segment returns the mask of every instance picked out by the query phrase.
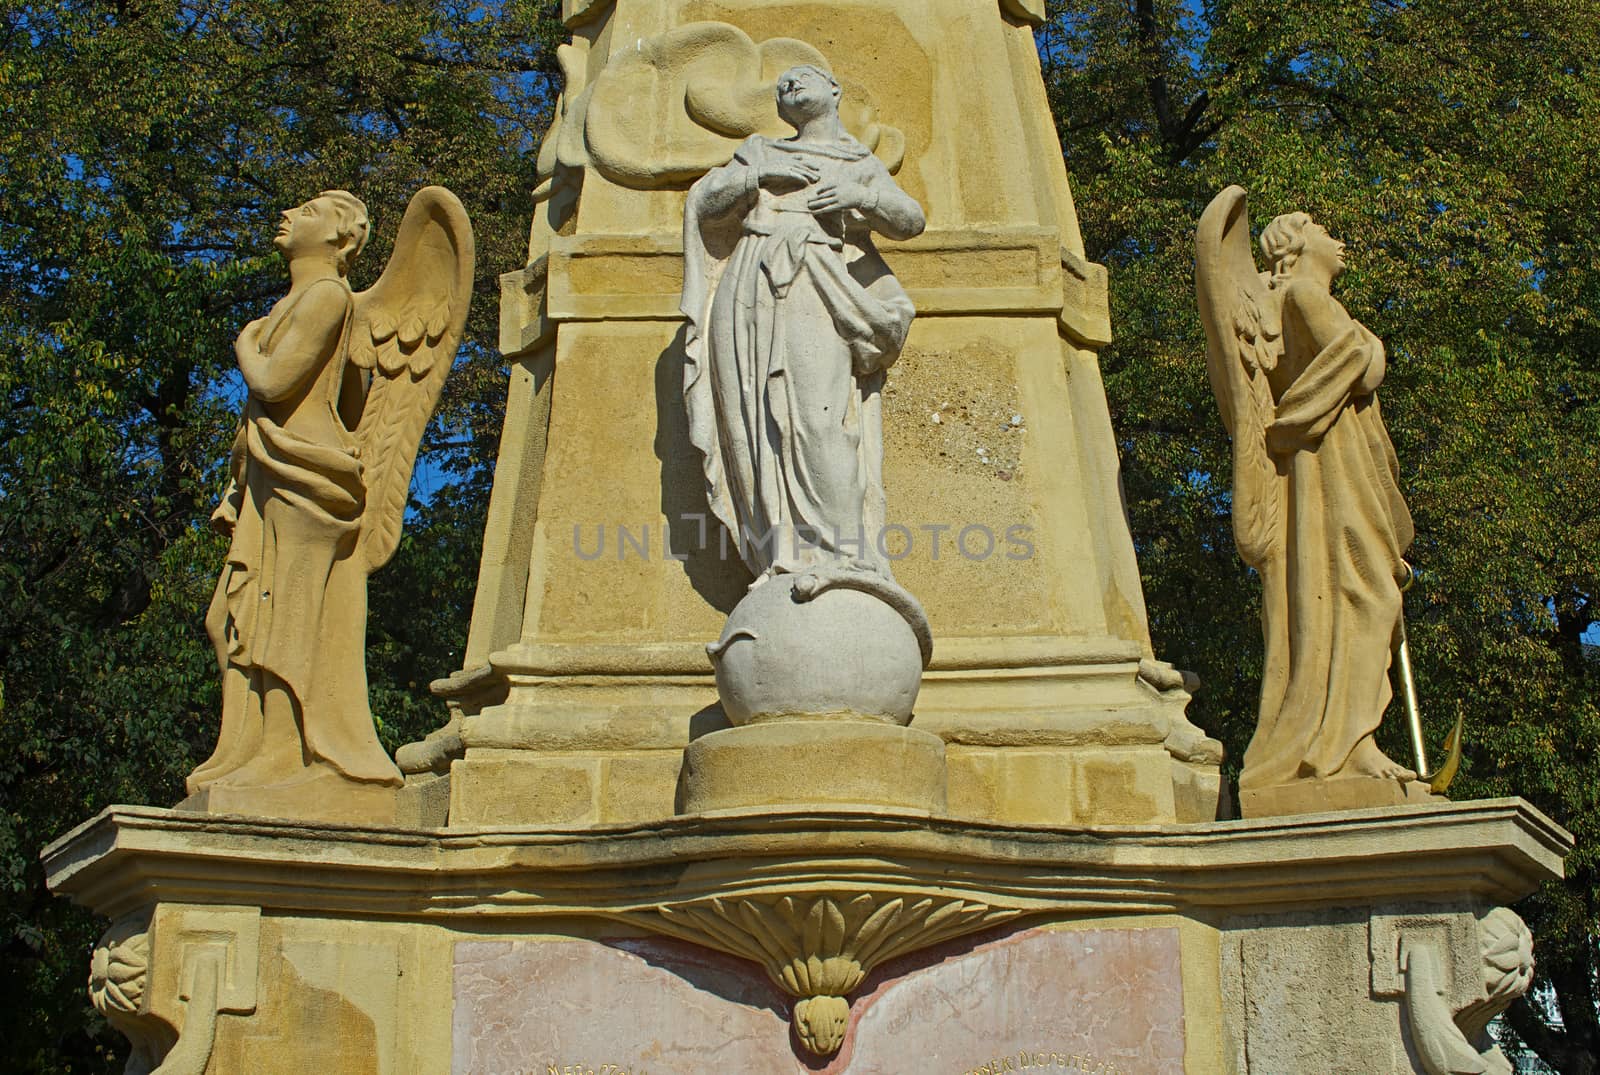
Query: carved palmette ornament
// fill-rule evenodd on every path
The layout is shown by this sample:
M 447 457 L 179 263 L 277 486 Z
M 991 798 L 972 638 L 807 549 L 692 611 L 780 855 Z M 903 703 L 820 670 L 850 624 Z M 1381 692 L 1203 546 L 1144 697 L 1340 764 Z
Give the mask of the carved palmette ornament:
M 1479 923 L 1478 934 L 1483 963 L 1483 979 L 1485 999 L 1469 1006 L 1456 1015 L 1455 1020 L 1468 1040 L 1478 1042 L 1492 1020 L 1528 991 L 1532 982 L 1534 966 L 1532 934 L 1519 916 L 1508 908 L 1493 908 Z
M 830 1056 L 842 1045 L 850 1021 L 846 995 L 858 988 L 869 971 L 889 958 L 1006 922 L 1022 912 L 951 897 L 880 893 L 830 894 L 769 894 L 730 898 L 713 898 L 684 904 L 659 906 L 656 930 L 761 963 L 775 982 L 797 1000 L 794 1009 L 794 1026 L 802 1046 L 815 1055 Z
M 131 1049 L 124 1075 L 145 1075 L 155 1069 L 178 1036 L 173 1028 L 147 1011 L 145 998 L 149 983 L 150 947 L 146 920 L 130 919 L 116 924 L 106 931 L 92 953 L 88 991 L 92 1005 L 114 1027 L 130 1041 Z
M 91 1001 L 96 1010 L 109 1019 L 138 1013 L 144 995 L 148 973 L 149 949 L 148 934 L 139 932 L 120 940 L 109 930 L 94 951 L 92 957 L 89 989 Z

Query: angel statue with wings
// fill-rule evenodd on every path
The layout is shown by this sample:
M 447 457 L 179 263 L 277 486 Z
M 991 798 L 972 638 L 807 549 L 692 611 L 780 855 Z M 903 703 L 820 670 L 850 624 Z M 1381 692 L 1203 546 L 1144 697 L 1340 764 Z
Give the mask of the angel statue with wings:
M 1388 804 L 1428 796 L 1412 771 L 1383 754 L 1373 737 L 1392 695 L 1387 672 L 1402 624 L 1403 554 L 1413 540 L 1412 520 L 1397 485 L 1398 463 L 1379 411 L 1376 390 L 1385 376 L 1384 344 L 1331 296 L 1331 282 L 1345 270 L 1344 245 L 1303 212 L 1278 216 L 1264 229 L 1259 242 L 1271 269 L 1258 274 L 1251 250 L 1245 191 L 1234 185 L 1216 196 L 1201 219 L 1196 238 L 1197 296 L 1208 339 L 1207 371 L 1234 449 L 1233 526 L 1239 553 L 1262 577 L 1265 651 L 1258 726 L 1245 755 L 1240 781 L 1241 805 L 1247 816 Z
M 352 294 L 346 272 L 369 238 L 364 204 L 346 191 L 329 191 L 283 214 L 274 242 L 289 264 L 290 289 L 268 314 L 243 328 L 234 349 L 249 394 L 231 457 L 231 482 L 212 520 L 232 541 L 206 620 L 222 673 L 222 722 L 216 752 L 187 778 L 191 806 L 268 814 L 338 816 L 341 802 L 380 802 L 379 790 L 400 786 L 401 775 L 378 741 L 369 707 L 365 662 L 368 576 L 391 559 L 398 545 L 415 456 L 455 355 L 468 311 L 475 246 L 466 212 L 449 190 L 429 186 L 414 196 L 401 224 L 392 258 L 371 290 Z

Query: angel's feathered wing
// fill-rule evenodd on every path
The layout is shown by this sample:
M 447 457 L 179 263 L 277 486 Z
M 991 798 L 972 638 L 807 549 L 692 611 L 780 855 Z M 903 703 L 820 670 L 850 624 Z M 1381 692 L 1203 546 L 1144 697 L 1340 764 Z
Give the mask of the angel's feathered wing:
M 1215 197 L 1203 214 L 1196 232 L 1196 280 L 1198 304 L 1207 337 L 1207 365 L 1210 382 L 1232 442 L 1234 470 L 1233 524 L 1238 552 L 1247 563 L 1259 567 L 1280 548 L 1284 493 L 1276 464 L 1267 449 L 1265 435 L 1275 410 L 1267 375 L 1282 354 L 1281 309 L 1258 273 L 1252 253 L 1245 190 L 1232 185 Z
M 397 236 L 393 253 L 377 283 L 356 296 L 350 339 L 350 361 L 370 372 L 371 382 L 356 431 L 366 487 L 366 505 L 362 521 L 360 552 L 371 572 L 387 563 L 398 547 L 416 453 L 455 357 L 470 303 L 476 249 L 468 215 L 457 198 L 443 187 L 431 186 L 420 190 L 410 201 Z

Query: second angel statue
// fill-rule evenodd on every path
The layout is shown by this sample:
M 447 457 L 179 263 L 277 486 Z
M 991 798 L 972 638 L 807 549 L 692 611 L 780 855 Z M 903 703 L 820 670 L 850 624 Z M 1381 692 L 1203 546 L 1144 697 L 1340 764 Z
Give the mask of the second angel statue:
M 265 316 L 247 325 L 235 344 L 237 361 L 249 393 L 231 458 L 231 481 L 212 521 L 232 542 L 206 621 L 222 674 L 222 722 L 216 752 L 187 778 L 190 809 L 378 822 L 392 819 L 400 773 L 378 742 L 369 705 L 365 664 L 368 576 L 391 559 L 398 546 L 415 456 L 458 348 L 470 299 L 475 245 L 466 212 L 449 190 L 429 186 L 414 196 L 401 224 L 392 258 L 372 289 L 353 294 L 346 275 L 370 234 L 366 206 L 347 191 L 328 191 L 283 214 L 274 242 L 290 266 L 290 290 Z
M 1376 390 L 1384 379 L 1387 358 L 1384 344 L 1331 295 L 1332 282 L 1345 270 L 1345 245 L 1304 212 L 1280 214 L 1263 229 L 1259 243 L 1271 266 L 1259 274 L 1252 257 L 1244 190 L 1231 186 L 1215 198 L 1201 219 L 1196 240 L 1198 298 L 1207 333 L 1210 379 L 1234 447 L 1233 526 L 1240 555 L 1261 574 L 1265 650 L 1259 719 L 1240 774 L 1241 807 L 1247 816 L 1383 805 L 1432 797 L 1415 772 L 1383 754 L 1374 737 L 1392 694 L 1387 672 L 1402 629 L 1401 582 L 1409 571 L 1401 557 L 1414 537 L 1411 517 L 1398 487 L 1398 463 L 1379 411 Z

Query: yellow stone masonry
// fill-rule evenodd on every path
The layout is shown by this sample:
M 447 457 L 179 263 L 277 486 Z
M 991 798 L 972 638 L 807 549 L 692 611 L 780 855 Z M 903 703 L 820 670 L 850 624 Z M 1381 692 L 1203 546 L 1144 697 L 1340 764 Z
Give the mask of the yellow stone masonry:
M 948 745 L 948 808 L 953 814 L 1026 823 L 1204 820 L 1218 816 L 1220 746 L 1184 719 L 1184 676 L 1155 659 L 1121 499 L 1116 450 L 1094 350 L 1110 340 L 1104 268 L 1086 262 L 1065 167 L 1048 112 L 1026 5 L 949 0 L 867 0 L 846 4 L 620 0 L 567 8 L 573 39 L 561 56 L 568 82 L 540 165 L 547 178 L 531 233 L 527 266 L 502 278 L 502 348 L 515 366 L 464 669 L 437 686 L 459 712 L 449 729 L 400 754 L 414 786 L 451 771 L 451 822 L 503 819 L 512 801 L 527 822 L 669 817 L 679 806 L 675 761 L 693 739 L 724 726 L 703 644 L 715 639 L 750 578 L 708 507 L 683 405 L 683 180 L 729 158 L 746 133 L 782 134 L 771 100 L 773 78 L 793 62 L 821 62 L 842 84 L 841 122 L 880 157 L 927 215 L 920 237 L 878 245 L 918 310 L 902 355 L 883 388 L 888 547 L 897 579 L 923 603 L 937 640 L 912 724 Z M 614 778 L 626 758 L 629 785 Z

